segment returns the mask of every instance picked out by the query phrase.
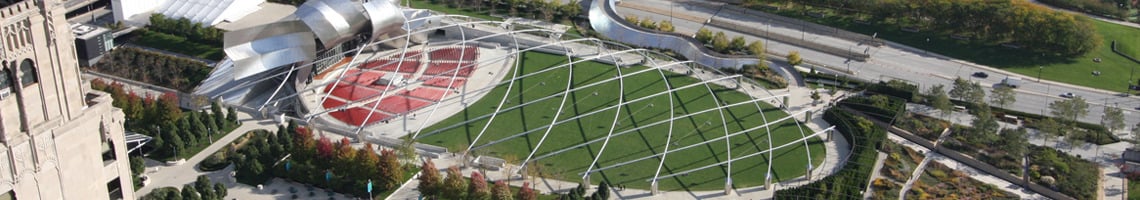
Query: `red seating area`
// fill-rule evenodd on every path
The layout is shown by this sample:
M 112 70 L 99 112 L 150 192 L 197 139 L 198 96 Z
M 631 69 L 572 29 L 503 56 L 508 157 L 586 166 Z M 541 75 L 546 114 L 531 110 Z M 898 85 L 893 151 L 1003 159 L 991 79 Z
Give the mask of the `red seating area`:
M 400 93 L 401 95 L 414 97 L 418 98 L 425 99 L 437 102 L 441 100 L 447 91 L 446 90 L 429 88 L 425 87 L 414 89 L 409 91 L 405 91 Z
M 351 101 L 358 101 L 364 99 L 368 97 L 374 97 L 378 96 L 383 88 L 376 89 L 352 84 L 340 84 L 339 86 L 333 87 L 333 84 L 329 84 L 326 88 L 326 92 L 332 93 L 332 95 Z M 378 86 L 381 87 L 386 87 L 384 86 Z
M 375 112 L 371 112 L 367 109 L 358 107 L 355 107 L 344 110 L 340 110 L 332 112 L 329 112 L 329 115 L 336 119 L 354 126 L 362 124 L 368 125 L 388 118 L 392 116 L 377 111 Z
M 429 63 L 428 67 L 424 73 L 426 75 L 433 75 L 452 76 L 458 73 L 457 76 L 467 77 L 470 76 L 475 66 L 459 63 L 446 63 L 439 62 L 435 63 Z M 461 68 L 460 66 L 465 66 Z
M 327 98 L 323 103 L 322 101 L 322 106 L 327 109 L 328 108 L 332 108 L 341 106 L 347 103 L 344 102 L 333 98 Z
M 445 77 L 441 76 L 435 77 L 425 77 L 420 79 L 424 80 L 423 85 L 444 88 L 448 88 L 449 83 L 452 88 L 460 88 L 466 83 L 466 79 L 461 77 L 456 77 L 453 83 L 451 80 L 451 77 Z
M 395 95 L 386 97 L 379 101 L 380 104 L 377 108 L 382 111 L 395 114 L 405 114 L 411 111 L 419 109 L 425 107 L 432 103 L 426 101 L 418 100 L 409 98 L 404 96 Z M 378 102 L 374 102 L 367 105 L 365 105 L 369 107 L 374 106 Z
M 361 68 L 366 69 L 370 69 L 386 71 L 395 71 L 400 70 L 397 72 L 408 73 L 414 73 L 419 70 L 420 62 L 418 61 L 412 61 L 378 60 L 374 60 L 361 64 Z
M 393 60 L 400 60 L 402 54 L 404 59 L 419 59 L 422 53 L 421 51 L 409 51 L 405 53 L 407 54 L 397 53 L 392 55 L 388 58 L 386 59 Z
M 431 60 L 436 61 L 444 61 L 442 60 L 455 61 L 459 60 L 462 61 L 473 61 L 478 55 L 478 48 L 471 46 L 464 47 L 452 47 L 439 49 L 431 51 L 429 55 Z
M 350 69 L 345 72 L 343 81 L 361 84 L 362 85 L 368 85 L 379 79 L 386 74 L 382 72 L 370 71 L 363 71 L 354 69 Z

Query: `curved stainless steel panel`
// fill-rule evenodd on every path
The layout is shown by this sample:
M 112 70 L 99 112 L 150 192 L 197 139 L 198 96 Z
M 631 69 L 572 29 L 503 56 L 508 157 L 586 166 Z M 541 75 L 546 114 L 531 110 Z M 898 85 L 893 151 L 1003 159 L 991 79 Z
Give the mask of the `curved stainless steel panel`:
M 387 0 L 372 0 L 362 4 L 365 11 L 371 22 L 372 28 L 372 36 L 375 38 L 381 35 L 395 31 L 399 31 L 406 21 L 406 19 L 401 9 L 391 2 Z
M 321 41 L 325 48 L 329 48 L 352 39 L 355 33 L 359 31 L 367 21 L 360 8 L 360 4 L 347 0 L 310 0 L 298 7 L 294 14 L 310 28 L 316 36 Z
M 293 20 L 268 24 L 225 33 L 225 51 L 228 57 L 233 60 L 234 69 L 232 73 L 233 79 L 240 79 L 292 63 L 309 61 L 313 59 L 316 53 L 316 45 L 313 37 L 309 30 L 302 22 Z

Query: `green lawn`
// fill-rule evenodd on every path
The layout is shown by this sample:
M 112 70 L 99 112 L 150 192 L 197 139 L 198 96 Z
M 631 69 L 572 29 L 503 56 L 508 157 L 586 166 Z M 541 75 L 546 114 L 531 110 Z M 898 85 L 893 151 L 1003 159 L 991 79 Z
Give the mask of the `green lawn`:
M 1127 199 L 1140 199 L 1140 182 L 1136 181 L 1129 180 L 1128 182 L 1127 195 Z
M 225 56 L 221 46 L 215 46 L 189 41 L 184 37 L 177 36 L 153 31 L 141 31 L 141 34 L 135 39 L 134 43 L 138 45 L 174 52 L 187 55 L 210 60 L 221 60 Z
M 518 80 L 508 93 L 506 84 L 501 85 L 463 111 L 424 130 L 423 134 L 438 133 L 417 139 L 419 142 L 447 147 L 454 151 L 464 149 L 487 123 L 485 118 L 449 129 L 443 128 L 491 113 L 504 95 L 508 97 L 507 107 L 549 96 L 555 97 L 498 114 L 488 130 L 477 143 L 483 144 L 529 130 L 538 130 L 523 137 L 516 138 L 476 151 L 476 154 L 505 158 L 514 157 L 521 161 L 536 146 L 559 107 L 561 100 L 557 93 L 565 90 L 569 70 L 559 69 Z M 675 97 L 659 96 L 621 106 L 616 131 L 637 130 L 628 134 L 613 137 L 597 165 L 603 167 L 663 152 L 669 127 L 667 122 L 657 126 L 646 126 L 669 118 L 670 97 L 676 103 L 674 107 L 677 117 L 714 107 L 714 97 L 729 104 L 749 100 L 748 96 L 733 90 L 715 86 L 712 93 L 702 85 L 673 92 Z M 572 92 L 558 120 L 562 120 L 617 104 L 620 98 L 633 100 L 666 90 L 666 83 L 678 87 L 697 83 L 695 78 L 666 72 L 667 80 L 654 71 L 625 77 L 625 92 L 619 92 L 619 81 L 613 81 Z M 719 112 L 714 111 L 676 120 L 673 126 L 672 149 L 724 136 L 725 128 L 731 133 L 764 124 L 756 104 L 746 104 L 724 110 L 724 117 L 728 119 L 727 127 L 721 125 Z M 555 126 L 536 155 L 540 155 L 605 136 L 608 132 L 616 111 L 611 109 Z M 580 181 L 579 173 L 585 170 L 603 145 L 599 142 L 538 161 L 545 174 L 569 181 Z M 722 140 L 669 154 L 661 174 L 666 175 L 726 160 L 726 143 Z M 613 185 L 623 184 L 630 188 L 647 188 L 660 160 L 648 159 L 592 175 L 590 180 L 596 184 L 605 179 Z M 726 172 L 721 168 L 715 167 L 664 180 L 659 183 L 662 190 L 722 190 Z M 776 180 L 787 180 L 804 175 L 807 154 L 803 145 L 774 150 L 773 173 Z M 630 73 L 647 68 L 641 67 L 618 68 L 595 62 L 583 62 L 573 66 L 573 84 L 575 88 L 614 77 L 619 73 Z M 762 185 L 768 163 L 763 156 L 735 161 L 731 167 L 736 188 Z M 768 133 L 762 129 L 731 137 L 731 153 L 734 158 L 768 149 Z M 528 52 L 523 55 L 521 74 L 530 74 L 565 62 L 565 56 Z M 773 147 L 801 138 L 800 127 L 791 121 L 771 126 Z M 821 140 L 812 137 L 809 141 L 813 166 L 818 166 L 825 155 Z M 788 115 L 766 104 L 760 104 L 764 116 L 771 121 Z
M 411 7 L 419 9 L 427 9 L 441 12 L 449 14 L 462 15 L 494 21 L 500 21 L 502 18 L 490 16 L 490 9 L 479 10 L 479 11 L 460 8 L 453 8 L 443 4 L 434 4 L 427 0 L 404 0 L 405 3 L 401 3 L 405 5 L 407 1 L 411 1 Z M 506 7 L 497 9 L 507 9 Z
M 867 25 L 854 23 L 855 18 L 822 8 L 813 8 L 813 11 L 826 12 L 828 17 L 820 18 L 806 16 L 798 8 L 791 9 L 781 9 L 777 14 L 822 24 L 868 35 L 877 34 L 878 38 L 892 41 L 936 53 L 1037 78 L 1040 67 L 1045 67 L 1040 73 L 1043 79 L 1115 91 L 1126 91 L 1128 80 L 1133 68 L 1140 64 L 1131 61 L 1111 51 L 1111 41 L 1116 40 L 1122 44 L 1121 50 L 1140 57 L 1140 33 L 1140 29 L 1104 22 L 1092 20 L 1098 32 L 1103 37 L 1103 44 L 1097 49 L 1084 55 L 1069 58 L 1033 53 L 1025 50 L 1011 49 L 996 44 L 960 41 L 946 36 L 953 34 L 966 34 L 970 32 L 960 30 L 937 32 L 925 32 L 913 33 L 901 31 L 902 25 L 895 21 L 880 21 Z M 1092 71 L 1101 70 L 1101 76 L 1092 76 Z M 1103 59 L 1100 63 L 1093 62 L 1093 58 Z

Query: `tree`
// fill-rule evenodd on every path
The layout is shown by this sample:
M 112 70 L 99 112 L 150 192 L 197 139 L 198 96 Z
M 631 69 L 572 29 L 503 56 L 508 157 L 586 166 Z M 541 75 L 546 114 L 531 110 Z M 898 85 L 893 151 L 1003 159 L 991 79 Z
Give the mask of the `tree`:
M 626 21 L 634 25 L 636 25 L 641 26 L 641 22 L 637 16 L 631 15 L 627 15 L 625 18 Z
M 736 36 L 731 40 L 730 45 L 730 49 L 740 51 L 745 50 L 747 42 L 745 40 L 742 36 Z
M 976 116 L 971 123 L 972 128 L 972 132 L 974 132 L 974 138 L 982 142 L 987 144 L 991 144 L 999 139 L 997 132 L 1000 127 L 990 110 L 988 106 L 984 104 L 978 107 Z
M 198 191 L 202 199 L 220 199 L 220 197 L 215 195 L 215 191 L 212 184 L 208 177 L 204 175 L 199 175 L 193 185 Z
M 425 159 L 421 166 L 421 170 L 420 175 L 418 178 L 419 182 L 420 182 L 417 188 L 423 195 L 430 198 L 435 197 L 439 197 L 443 191 L 442 190 L 442 180 L 438 171 L 431 159 Z
M 384 181 L 382 186 L 386 189 L 396 189 L 403 180 L 404 171 L 394 150 L 383 150 L 381 152 L 379 166 L 381 170 L 381 175 Z
M 1062 121 L 1071 125 L 1076 123 L 1076 120 L 1087 115 L 1089 106 L 1083 98 L 1078 96 L 1073 98 L 1064 100 L 1056 101 L 1052 102 L 1049 106 L 1051 110 L 1050 113 L 1054 116 Z
M 1057 121 L 1052 118 L 1046 118 L 1037 122 L 1037 128 L 1039 132 L 1044 138 L 1046 143 L 1049 139 L 1057 137 L 1062 135 L 1063 131 L 1062 132 L 1062 127 Z
M 500 180 L 495 183 L 492 193 L 493 197 L 492 199 L 497 200 L 509 200 L 513 199 L 510 190 L 509 186 L 502 180 Z
M 717 32 L 713 38 L 712 40 L 712 44 L 715 51 L 723 53 L 727 51 L 729 47 L 729 41 L 726 35 L 722 32 Z
M 1016 101 L 1016 94 L 1012 87 L 1008 87 L 1002 86 L 1004 87 L 997 87 L 993 89 L 990 98 L 990 102 L 1002 108 L 1005 108 L 1005 106 L 1012 104 Z
M 754 41 L 748 45 L 748 49 L 751 54 L 756 56 L 759 61 L 757 64 L 757 72 L 765 71 L 769 69 L 769 65 L 766 61 L 767 59 L 766 48 L 763 43 L 758 41 Z
M 487 180 L 483 176 L 483 175 L 475 171 L 472 171 L 470 176 L 471 178 L 471 182 L 468 186 L 467 192 L 468 194 L 467 199 L 474 200 L 484 200 L 491 199 L 491 191 L 487 184 Z
M 1065 131 L 1063 139 L 1070 145 L 1070 151 L 1074 151 L 1072 150 L 1077 146 L 1083 145 L 1085 143 L 1084 139 L 1085 135 L 1085 132 L 1081 131 L 1074 131 L 1070 129 Z
M 1014 157 L 1020 158 L 1025 155 L 1029 146 L 1027 139 L 1027 132 L 1025 128 L 1020 128 L 1016 129 L 1004 129 L 1002 132 L 1000 141 L 1002 141 L 1003 145 L 998 145 L 998 147 L 1005 151 L 1010 155 L 1014 155 Z
M 609 187 L 608 183 L 606 181 L 602 181 L 599 186 L 597 190 L 591 195 L 592 199 L 598 200 L 609 199 L 610 194 Z
M 944 89 L 944 85 L 939 84 L 931 87 L 927 92 L 926 96 L 929 98 L 932 106 L 940 111 L 943 117 L 947 116 L 951 113 L 953 105 L 950 100 Z
M 1109 129 L 1109 133 L 1122 128 L 1125 126 L 1124 119 L 1124 115 L 1121 109 L 1116 107 L 1104 106 L 1104 115 L 1102 116 L 1101 125 L 1102 125 Z
M 675 30 L 675 28 L 671 21 L 665 20 L 663 20 L 659 22 L 657 27 L 659 31 L 666 32 L 674 32 Z
M 798 51 L 792 51 L 790 52 L 789 52 L 786 58 L 787 62 L 791 65 L 796 66 L 802 64 L 802 59 Z
M 181 189 L 181 196 L 182 196 L 184 200 L 200 200 L 202 199 L 197 189 L 192 185 L 187 185 Z
M 324 159 L 332 158 L 333 154 L 334 147 L 330 139 L 322 135 L 318 141 L 317 146 L 317 155 Z
M 975 104 L 983 103 L 984 98 L 985 94 L 980 84 L 970 81 L 963 79 L 959 77 L 954 80 L 953 86 L 949 92 L 949 96 L 960 100 L 969 102 Z
M 465 196 L 464 191 L 467 186 L 467 182 L 466 178 L 462 177 L 461 173 L 458 167 L 453 166 L 448 169 L 447 174 L 443 181 L 442 192 L 442 197 L 445 199 L 460 199 Z
M 226 115 L 226 119 L 231 123 L 235 124 L 238 122 L 236 110 L 232 107 L 228 107 L 227 110 Z
M 228 193 L 228 189 L 224 184 L 220 183 L 215 183 L 214 186 L 215 195 L 218 197 L 222 197 L 224 198 Z
M 536 200 L 537 198 L 537 193 L 529 186 L 529 182 L 524 182 L 522 186 L 517 193 L 516 199 L 521 200 Z
M 710 44 L 712 40 L 713 36 L 712 32 L 706 28 L 702 28 L 698 30 L 698 32 L 694 35 L 695 39 L 696 39 L 702 43 L 706 44 Z
M 645 18 L 641 20 L 640 25 L 641 26 L 647 29 L 653 30 L 657 30 L 658 29 L 658 25 L 650 18 Z
M 810 97 L 813 101 L 813 104 L 819 101 L 820 98 L 821 100 L 821 96 L 818 91 L 812 91 Z
M 129 159 L 130 164 L 130 168 L 132 172 L 133 175 L 137 176 L 145 171 L 145 161 L 142 157 L 138 156 L 131 156 Z

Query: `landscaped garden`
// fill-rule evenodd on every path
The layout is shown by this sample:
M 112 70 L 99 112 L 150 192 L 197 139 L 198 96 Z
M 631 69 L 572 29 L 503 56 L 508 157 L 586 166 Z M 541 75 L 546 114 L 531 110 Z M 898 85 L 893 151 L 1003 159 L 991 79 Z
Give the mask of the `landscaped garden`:
M 883 144 L 882 152 L 887 153 L 888 157 L 884 161 L 878 174 L 886 178 L 878 178 L 872 183 L 873 189 L 872 199 L 898 199 L 902 185 L 906 183 L 911 177 L 919 162 L 925 158 L 925 156 L 911 149 L 893 142 L 888 142 Z
M 886 137 L 886 131 L 881 127 L 875 126 L 872 121 L 841 109 L 833 108 L 824 112 L 823 119 L 835 126 L 836 130 L 841 134 L 848 144 L 854 144 L 849 157 L 838 172 L 805 185 L 776 191 L 773 199 L 863 199 L 863 192 L 871 177 L 877 156 L 877 149 Z
M 275 177 L 301 183 L 322 189 L 329 193 L 335 192 L 358 197 L 386 197 L 402 184 L 419 172 L 419 168 L 409 163 L 402 162 L 394 150 L 386 150 L 377 155 L 372 144 L 365 144 L 363 148 L 352 148 L 346 138 L 336 143 L 323 136 L 317 137 L 309 129 L 290 123 L 289 127 L 279 126 L 277 133 L 261 130 L 251 131 L 227 147 L 203 161 L 198 168 L 205 171 L 221 169 L 233 163 L 237 182 L 249 185 L 259 185 Z M 294 199 L 301 198 L 310 199 L 317 195 L 310 187 L 307 194 L 298 190 L 282 191 L 292 193 Z M 365 189 L 372 184 L 372 194 Z
M 614 133 L 629 132 L 612 138 L 594 169 L 613 166 L 619 163 L 661 153 L 668 143 L 670 151 L 710 140 L 743 130 L 753 128 L 789 115 L 765 103 L 749 103 L 724 109 L 723 116 L 726 122 L 721 122 L 721 111 L 699 112 L 712 109 L 718 104 L 724 105 L 747 101 L 752 98 L 734 90 L 715 85 L 700 85 L 677 90 L 665 95 L 653 96 L 670 88 L 678 88 L 697 83 L 696 79 L 680 74 L 653 71 L 632 75 L 645 67 L 617 67 L 596 62 L 584 62 L 573 65 L 572 77 L 568 67 L 540 73 L 536 72 L 567 62 L 563 56 L 529 52 L 522 55 L 519 73 L 534 75 L 514 81 L 509 92 L 507 84 L 499 85 L 484 98 L 470 105 L 463 111 L 424 130 L 417 142 L 441 146 L 457 152 L 466 149 L 469 144 L 484 145 L 499 139 L 504 142 L 477 149 L 473 154 L 505 158 L 516 165 L 537 147 L 536 157 L 607 136 L 612 126 Z M 788 120 L 770 126 L 771 133 L 763 127 L 732 137 L 729 145 L 721 139 L 668 154 L 661 176 L 728 160 L 726 146 L 730 145 L 732 158 L 767 150 L 771 136 L 771 146 L 779 146 L 799 139 L 813 132 Z M 735 188 L 761 185 L 770 163 L 774 182 L 803 176 L 810 156 L 811 165 L 818 166 L 824 155 L 823 143 L 817 138 L 810 138 L 805 142 L 799 142 L 764 155 L 732 162 L 732 172 Z M 603 142 L 597 142 L 531 163 L 531 169 L 561 180 L 578 181 L 600 150 Z M 625 185 L 629 188 L 647 188 L 658 164 L 659 159 L 647 159 L 592 174 L 590 181 Z M 663 190 L 722 190 L 726 173 L 719 167 L 661 180 L 659 187 Z M 478 142 L 473 140 L 488 123 L 486 118 L 477 118 L 494 112 L 503 96 L 507 98 L 502 113 L 498 113 Z M 688 114 L 695 115 L 676 119 L 670 128 L 670 123 L 649 124 L 668 120 L 671 115 L 678 117 Z M 544 142 L 538 146 L 552 121 L 566 121 L 553 126 Z M 570 88 L 577 91 L 562 94 L 568 81 L 574 82 Z M 626 75 L 621 81 L 602 81 L 620 75 Z M 534 131 L 521 137 L 509 138 L 510 135 Z M 562 108 L 562 95 L 569 95 Z M 619 109 L 606 108 L 617 105 Z
M 924 172 L 913 184 L 910 190 L 906 193 L 907 199 L 1019 199 L 1019 196 L 1010 192 L 1001 189 L 993 185 L 981 182 L 972 178 L 967 174 L 961 171 L 954 170 L 938 162 L 931 161 L 927 164 Z

